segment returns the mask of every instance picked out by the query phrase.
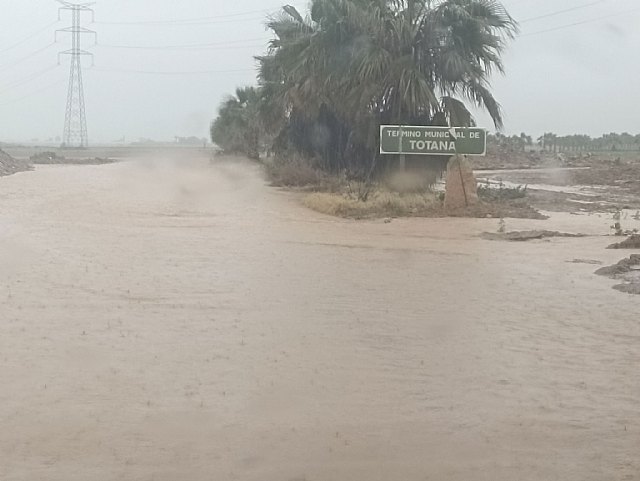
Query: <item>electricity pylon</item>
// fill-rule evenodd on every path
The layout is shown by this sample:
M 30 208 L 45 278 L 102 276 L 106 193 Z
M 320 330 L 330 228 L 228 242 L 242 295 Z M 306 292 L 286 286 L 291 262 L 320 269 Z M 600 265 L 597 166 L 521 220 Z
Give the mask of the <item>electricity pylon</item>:
M 97 35 L 95 31 L 89 30 L 81 26 L 81 12 L 91 12 L 93 21 L 94 11 L 89 7 L 95 3 L 73 3 L 62 0 L 56 0 L 62 5 L 57 13 L 60 20 L 61 10 L 70 10 L 72 14 L 72 27 L 56 30 L 56 42 L 58 32 L 72 33 L 72 48 L 58 54 L 58 63 L 60 63 L 60 55 L 71 55 L 70 72 L 62 147 L 88 148 L 88 142 L 81 60 L 81 56 L 94 56 L 89 52 L 81 49 L 81 34 L 95 34 L 97 42 Z

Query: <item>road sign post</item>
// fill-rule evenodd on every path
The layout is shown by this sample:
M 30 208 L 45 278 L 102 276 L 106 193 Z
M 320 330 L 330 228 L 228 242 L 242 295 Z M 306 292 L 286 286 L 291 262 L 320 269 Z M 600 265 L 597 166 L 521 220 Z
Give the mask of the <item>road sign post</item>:
M 401 142 L 399 146 L 400 154 L 400 169 L 403 173 L 406 169 L 406 157 L 404 153 L 403 152 L 402 144 Z M 400 126 L 399 127 L 400 137 L 402 137 L 403 133 L 403 129 L 402 125 Z
M 406 155 L 445 155 L 452 156 L 458 154 L 462 155 L 481 156 L 486 155 L 486 146 L 487 136 L 485 129 L 476 128 L 416 126 L 382 125 L 380 129 L 380 154 L 400 154 L 402 163 L 402 158 Z

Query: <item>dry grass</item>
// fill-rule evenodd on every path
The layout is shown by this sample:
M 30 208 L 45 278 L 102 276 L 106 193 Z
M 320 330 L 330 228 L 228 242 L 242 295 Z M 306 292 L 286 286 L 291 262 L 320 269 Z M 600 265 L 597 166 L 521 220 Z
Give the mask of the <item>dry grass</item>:
M 283 159 L 270 159 L 265 162 L 266 172 L 273 186 L 295 188 L 316 191 L 323 191 L 334 192 L 340 190 L 340 178 L 328 175 L 320 170 L 315 168 L 306 160 L 298 157 Z
M 344 176 L 329 175 L 313 167 L 307 159 L 296 157 L 268 159 L 265 163 L 266 171 L 273 185 L 312 193 L 303 198 L 303 202 L 306 207 L 321 213 L 334 216 L 357 219 L 395 217 L 481 217 L 546 218 L 529 206 L 524 199 L 509 199 L 498 202 L 493 199 L 487 199 L 477 205 L 453 211 L 445 211 L 441 195 L 433 192 L 432 188 L 438 177 L 438 172 L 425 171 L 397 173 L 375 183 L 360 182 L 348 179 Z
M 381 191 L 376 191 L 365 201 L 359 200 L 354 196 L 346 194 L 328 193 L 314 193 L 305 197 L 304 204 L 311 209 L 326 214 L 335 216 L 360 219 L 365 218 L 436 215 L 442 209 L 442 205 L 435 195 L 430 193 L 424 194 L 403 194 Z
M 546 217 L 521 200 L 504 202 L 481 202 L 476 205 L 455 210 L 445 210 L 442 202 L 434 193 L 416 194 L 402 194 L 385 191 L 374 191 L 367 201 L 358 200 L 356 196 L 348 194 L 318 192 L 306 196 L 303 201 L 305 206 L 311 209 L 325 214 L 339 217 L 359 219 L 393 217 L 433 217 L 510 218 L 546 219 Z

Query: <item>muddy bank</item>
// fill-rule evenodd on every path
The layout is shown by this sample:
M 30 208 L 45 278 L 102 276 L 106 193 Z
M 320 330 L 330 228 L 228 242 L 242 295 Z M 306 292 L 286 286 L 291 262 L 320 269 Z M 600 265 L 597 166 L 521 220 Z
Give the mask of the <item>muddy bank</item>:
M 609 249 L 640 249 L 640 234 L 634 234 L 629 237 L 625 240 L 617 243 L 612 244 L 607 247 Z
M 46 151 L 31 155 L 30 160 L 34 165 L 101 165 L 114 163 L 117 161 L 111 158 L 95 157 L 75 157 L 69 158 L 52 151 Z
M 486 182 L 497 183 L 504 183 L 509 186 L 527 186 L 528 197 L 534 207 L 547 211 L 588 212 L 614 212 L 619 209 L 640 209 L 640 152 L 627 152 L 625 153 L 602 153 L 579 157 L 561 162 L 554 156 L 546 155 L 542 157 L 545 161 L 541 163 L 536 155 L 517 155 L 512 163 L 497 162 L 494 157 L 481 158 L 474 162 L 477 176 Z
M 616 280 L 621 280 L 623 283 L 613 286 L 614 289 L 631 294 L 640 294 L 640 254 L 633 254 L 629 258 L 623 259 L 614 265 L 598 269 L 595 273 L 602 276 L 606 276 Z
M 567 238 L 574 238 L 585 237 L 584 234 L 565 233 L 556 231 L 540 230 L 531 230 L 529 231 L 517 231 L 492 233 L 486 232 L 481 235 L 482 238 L 488 240 L 493 240 L 516 241 L 520 242 L 532 240 L 538 240 L 546 238 L 562 237 Z
M 0 150 L 0 176 L 4 176 L 14 174 L 20 172 L 32 170 L 33 168 L 30 162 L 23 160 L 19 160 L 15 159 L 8 154 L 2 150 Z

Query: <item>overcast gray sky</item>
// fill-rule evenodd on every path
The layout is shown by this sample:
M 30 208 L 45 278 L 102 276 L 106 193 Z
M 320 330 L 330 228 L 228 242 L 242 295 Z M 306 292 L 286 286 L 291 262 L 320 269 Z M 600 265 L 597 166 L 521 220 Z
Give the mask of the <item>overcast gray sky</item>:
M 89 142 L 109 142 L 126 136 L 127 141 L 142 138 L 169 140 L 176 135 L 206 137 L 209 123 L 222 99 L 239 85 L 255 84 L 255 55 L 263 52 L 270 34 L 264 28 L 265 14 L 288 2 L 304 10 L 308 1 L 256 0 L 96 0 L 94 24 L 87 14 L 83 25 L 98 32 L 98 46 L 87 34 L 84 46 L 95 54 L 95 67 L 85 58 L 84 77 Z M 521 35 L 511 45 L 505 57 L 507 75 L 494 77 L 493 88 L 505 111 L 505 133 L 527 132 L 536 136 L 547 130 L 561 134 L 580 133 L 595 135 L 613 131 L 640 132 L 640 90 L 637 86 L 640 75 L 640 2 L 636 0 L 504 0 L 504 4 L 521 24 Z M 53 0 L 0 0 L 0 141 L 46 140 L 62 135 L 70 58 L 63 57 L 59 66 L 56 52 L 70 48 L 69 34 L 60 34 L 54 44 L 54 30 L 70 25 L 70 12 L 64 12 L 58 20 L 58 4 Z M 478 114 L 479 126 L 493 128 L 486 115 Z M 195 43 L 199 48 L 174 48 Z

